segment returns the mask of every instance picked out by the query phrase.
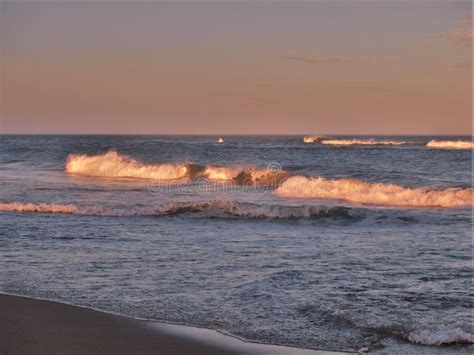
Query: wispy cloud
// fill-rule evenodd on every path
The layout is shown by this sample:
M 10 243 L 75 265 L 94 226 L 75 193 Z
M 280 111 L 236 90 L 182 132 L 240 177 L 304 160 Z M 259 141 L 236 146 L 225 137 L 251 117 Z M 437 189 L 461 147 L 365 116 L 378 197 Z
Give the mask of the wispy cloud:
M 458 44 L 466 45 L 470 46 L 471 43 L 474 36 L 474 30 L 472 26 L 473 25 L 472 20 L 472 12 L 468 11 L 462 14 L 462 18 L 459 22 L 459 28 L 447 32 L 437 33 L 433 34 L 433 37 L 442 39 Z
M 434 37 L 448 40 L 452 42 L 464 44 L 470 44 L 472 40 L 474 33 L 474 29 L 472 28 L 462 28 L 464 29 L 459 29 L 443 33 L 440 33 L 434 34 Z
M 331 64 L 344 62 L 343 58 L 333 57 L 309 56 L 297 55 L 296 55 L 285 55 L 280 57 L 284 59 L 298 61 L 311 64 Z
M 454 65 L 453 64 L 453 68 L 458 69 L 470 69 L 472 67 L 472 63 L 470 62 L 460 62 L 462 63 L 458 63 Z

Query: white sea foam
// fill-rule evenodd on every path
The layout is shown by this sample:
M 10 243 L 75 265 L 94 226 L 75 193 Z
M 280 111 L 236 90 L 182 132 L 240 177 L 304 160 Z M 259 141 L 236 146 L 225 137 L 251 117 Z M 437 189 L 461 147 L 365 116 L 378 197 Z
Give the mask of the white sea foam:
M 211 180 L 224 181 L 233 181 L 239 183 L 261 183 L 265 185 L 272 184 L 276 184 L 284 178 L 288 176 L 288 173 L 280 169 L 279 164 L 275 169 L 271 166 L 266 168 L 248 167 L 224 167 L 210 166 L 206 167 L 202 175 Z
M 236 178 L 239 174 L 241 172 L 245 170 L 243 168 L 235 167 L 226 167 L 208 166 L 204 171 L 204 175 L 208 178 L 212 180 L 232 180 Z
M 39 203 L 41 204 L 25 203 L 12 202 L 10 203 L 0 203 L 0 211 L 7 212 L 28 212 L 51 213 L 76 214 L 80 212 L 76 206 L 69 204 L 66 205 L 62 204 L 55 204 Z
M 407 188 L 393 184 L 375 183 L 369 183 L 354 179 L 341 179 L 309 178 L 302 176 L 296 176 L 288 179 L 275 191 L 277 195 L 292 198 L 307 198 L 337 200 L 343 200 L 357 203 L 390 206 L 431 207 L 455 207 L 472 205 L 473 201 L 473 188 L 462 189 L 458 188 L 449 188 L 437 190 L 432 190 L 425 188 Z
M 165 205 L 156 210 L 156 213 L 160 215 L 169 215 L 187 213 L 200 213 L 210 217 L 235 217 L 253 219 L 292 219 L 315 218 L 334 217 L 339 218 L 352 217 L 346 208 L 336 207 L 314 206 L 286 206 L 248 203 L 235 201 L 223 200 L 211 200 L 213 201 L 185 202 L 176 202 Z
M 126 156 L 118 154 L 116 151 L 112 150 L 105 153 L 91 156 L 87 155 L 79 155 L 73 154 L 69 155 L 66 165 L 66 172 L 70 174 L 74 174 L 98 177 L 111 177 L 126 178 L 149 179 L 161 179 L 166 180 L 173 179 L 177 179 L 185 177 L 188 171 L 186 165 L 182 164 L 145 164 Z
M 276 183 L 289 174 L 281 170 L 278 165 L 265 168 L 253 167 L 227 167 L 211 166 L 203 167 L 196 164 L 145 164 L 112 150 L 105 153 L 96 155 L 83 155 L 73 154 L 69 155 L 66 164 L 66 173 L 73 174 L 96 177 L 119 178 L 130 178 L 156 180 L 182 180 L 186 181 L 201 177 L 211 180 L 220 181 L 231 181 L 239 183 L 263 183 L 267 184 Z
M 320 138 L 321 137 L 315 136 L 306 136 L 303 138 L 303 142 L 306 143 L 313 143 L 317 142 Z
M 322 140 L 321 143 L 325 145 L 339 145 L 343 146 L 348 145 L 402 145 L 407 144 L 410 142 L 400 141 L 396 141 L 380 140 L 380 141 L 372 139 L 361 140 L 355 139 L 348 140 L 340 139 L 325 139 L 327 140 Z
M 470 141 L 463 141 L 459 140 L 457 141 L 442 141 L 432 140 L 425 145 L 430 148 L 447 149 L 473 149 L 474 147 L 474 142 Z
M 114 217 L 115 216 L 166 216 L 186 214 L 191 214 L 205 217 L 218 218 L 271 219 L 292 219 L 315 218 L 351 218 L 353 217 L 346 208 L 338 207 L 312 206 L 289 206 L 258 204 L 219 199 L 207 201 L 175 202 L 157 206 L 143 207 L 132 206 L 128 207 L 82 206 L 74 205 L 20 203 L 16 202 L 6 203 L 0 203 L 0 211 L 5 212 L 40 213 L 55 213 Z
M 424 330 L 414 331 L 409 334 L 408 340 L 412 342 L 427 345 L 439 345 L 457 343 L 463 343 L 474 344 L 474 334 L 473 334 L 465 329 L 466 328 L 463 324 L 455 323 L 453 324 L 443 325 L 435 330 Z

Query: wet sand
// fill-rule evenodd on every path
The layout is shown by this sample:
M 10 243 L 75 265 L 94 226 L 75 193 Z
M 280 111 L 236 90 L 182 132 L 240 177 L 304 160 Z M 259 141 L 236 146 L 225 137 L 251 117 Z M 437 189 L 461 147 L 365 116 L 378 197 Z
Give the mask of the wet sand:
M 260 344 L 248 342 L 207 329 L 140 320 L 114 315 L 93 310 L 54 302 L 0 294 L 0 355 L 54 355 L 85 355 L 100 354 L 106 355 L 173 354 L 276 354 L 316 355 L 341 353 Z

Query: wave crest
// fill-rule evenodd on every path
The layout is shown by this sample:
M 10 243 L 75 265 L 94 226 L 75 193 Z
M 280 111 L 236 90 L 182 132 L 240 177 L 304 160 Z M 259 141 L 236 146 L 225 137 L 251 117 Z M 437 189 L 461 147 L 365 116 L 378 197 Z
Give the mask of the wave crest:
M 129 157 L 118 154 L 116 151 L 112 150 L 105 153 L 91 156 L 71 154 L 68 157 L 66 165 L 66 173 L 73 174 L 100 177 L 134 178 L 143 179 L 160 179 L 167 180 L 178 179 L 186 177 L 188 170 L 186 166 L 181 164 L 176 165 L 172 164 L 144 164 Z
M 463 324 L 455 323 L 454 324 L 444 325 L 435 330 L 420 330 L 411 332 L 408 336 L 408 340 L 412 342 L 427 345 L 442 345 L 455 343 L 474 344 L 474 334 L 465 330 L 465 326 Z
M 73 205 L 51 204 L 43 203 L 39 204 L 27 203 L 21 203 L 13 202 L 11 203 L 0 203 L 0 211 L 5 212 L 28 212 L 51 213 L 76 214 L 79 213 L 79 209 Z
M 277 195 L 292 198 L 309 198 L 335 200 L 342 200 L 359 203 L 376 205 L 389 206 L 428 207 L 454 207 L 472 205 L 473 201 L 473 189 L 448 188 L 441 190 L 430 190 L 423 188 L 407 188 L 393 184 L 375 183 L 368 183 L 354 179 L 341 179 L 309 178 L 302 176 L 295 176 L 285 181 L 275 192 Z
M 275 169 L 271 166 L 265 168 L 243 167 L 223 167 L 209 166 L 204 169 L 203 175 L 210 180 L 225 181 L 232 181 L 238 184 L 257 184 L 266 186 L 269 185 L 275 185 L 285 178 L 290 175 L 285 171 L 280 169 L 279 166 Z
M 321 143 L 325 145 L 400 145 L 409 144 L 409 142 L 399 141 L 378 141 L 373 139 L 361 140 L 354 139 L 348 140 L 329 139 L 327 140 L 322 140 Z
M 432 140 L 425 145 L 430 148 L 447 149 L 473 149 L 474 147 L 474 142 L 470 141 L 463 141 L 459 140 L 457 141 L 442 141 Z
M 253 184 L 258 183 L 264 185 L 276 184 L 284 178 L 288 176 L 288 173 L 272 165 L 266 168 L 248 167 L 220 167 L 211 165 L 206 167 L 196 164 L 145 164 L 127 156 L 122 155 L 113 150 L 97 155 L 86 155 L 70 154 L 67 159 L 66 166 L 66 172 L 72 174 L 96 177 L 119 178 L 129 178 L 155 180 L 182 180 L 187 181 L 202 177 L 212 180 L 225 182 L 226 181 L 231 181 L 238 184 Z
M 289 206 L 258 204 L 226 200 L 213 200 L 209 201 L 173 202 L 159 206 L 148 207 L 108 208 L 100 206 L 83 206 L 52 204 L 39 204 L 14 202 L 8 203 L 0 203 L 0 212 L 46 213 L 55 213 L 100 216 L 116 217 L 131 216 L 169 216 L 189 214 L 210 218 L 232 218 L 255 219 L 316 219 L 323 218 L 346 219 L 358 218 L 364 215 L 360 213 L 352 213 L 350 208 L 341 207 L 309 206 Z
M 203 173 L 206 177 L 212 180 L 232 180 L 236 178 L 240 173 L 245 171 L 246 170 L 241 168 L 235 167 L 225 167 L 209 166 L 207 167 L 206 167 Z
M 349 219 L 359 217 L 350 213 L 350 209 L 343 207 L 305 206 L 293 206 L 271 205 L 249 203 L 225 200 L 214 200 L 202 202 L 179 202 L 166 205 L 157 210 L 157 213 L 161 215 L 172 215 L 190 213 L 200 213 L 210 217 L 229 217 L 251 219 L 299 219 L 336 218 Z
M 303 142 L 306 143 L 313 143 L 317 142 L 320 138 L 321 137 L 315 136 L 306 136 L 303 138 Z

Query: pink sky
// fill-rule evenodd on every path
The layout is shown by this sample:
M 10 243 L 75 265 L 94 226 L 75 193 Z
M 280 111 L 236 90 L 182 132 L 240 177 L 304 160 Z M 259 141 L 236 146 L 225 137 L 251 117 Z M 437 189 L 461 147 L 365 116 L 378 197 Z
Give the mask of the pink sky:
M 0 133 L 245 134 L 293 134 L 316 133 L 362 134 L 471 134 L 472 124 L 472 46 L 472 14 L 470 2 L 439 2 L 400 3 L 382 1 L 378 2 L 310 3 L 134 3 L 0 3 L 1 77 Z

